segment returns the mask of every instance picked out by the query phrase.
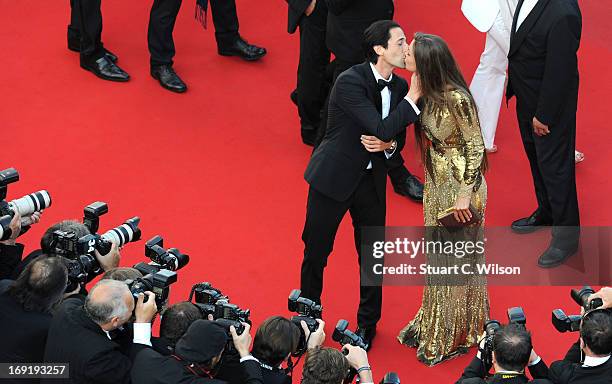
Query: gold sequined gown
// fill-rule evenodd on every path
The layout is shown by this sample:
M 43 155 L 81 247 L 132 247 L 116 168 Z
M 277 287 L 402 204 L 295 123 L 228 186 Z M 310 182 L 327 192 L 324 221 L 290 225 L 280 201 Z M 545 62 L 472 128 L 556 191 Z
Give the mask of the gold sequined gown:
M 471 195 L 471 203 L 483 219 L 479 225 L 483 225 L 487 191 L 486 183 L 479 169 L 484 155 L 484 146 L 476 111 L 469 97 L 462 92 L 454 90 L 448 94 L 448 106 L 454 109 L 456 116 L 451 115 L 448 107 L 440 108 L 424 107 L 420 118 L 423 131 L 431 143 L 427 151 L 424 191 L 424 212 L 425 226 L 430 228 L 439 226 L 437 219 L 439 213 L 454 205 L 458 195 Z M 466 351 L 468 347 L 475 345 L 478 337 L 483 331 L 484 323 L 488 318 L 489 306 L 486 282 L 482 277 L 476 276 L 467 277 L 463 276 L 449 285 L 448 277 L 440 276 L 428 276 L 422 299 L 422 305 L 415 317 L 400 333 L 398 338 L 401 343 L 417 348 L 417 359 L 428 365 L 434 365 Z M 428 264 L 442 266 L 451 262 L 446 255 L 433 255 L 427 254 Z M 474 263 L 484 263 L 483 253 L 464 258 Z

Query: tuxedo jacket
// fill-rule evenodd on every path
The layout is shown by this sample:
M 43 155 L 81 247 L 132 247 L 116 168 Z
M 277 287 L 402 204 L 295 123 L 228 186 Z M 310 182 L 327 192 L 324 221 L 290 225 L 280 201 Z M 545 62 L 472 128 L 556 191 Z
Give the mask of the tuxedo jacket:
M 461 377 L 455 384 L 523 384 L 527 383 L 538 384 L 552 384 L 548 380 L 548 368 L 543 361 L 529 367 L 529 371 L 534 378 L 531 382 L 525 374 L 509 374 L 497 373 L 485 380 L 488 370 L 484 365 L 481 359 L 475 357 L 464 371 Z
M 534 115 L 539 121 L 547 125 L 553 125 L 557 123 L 566 105 L 570 108 L 575 108 L 575 101 L 577 97 L 579 79 L 577 61 L 577 51 L 579 47 L 582 23 L 580 10 L 576 0 L 539 0 L 534 8 L 516 31 L 517 19 L 524 1 L 520 0 L 514 15 L 509 54 L 508 82 L 506 95 L 508 100 L 516 94 L 519 115 L 530 120 Z
M 571 346 L 563 360 L 558 361 L 551 363 L 549 378 L 556 384 L 608 384 L 612 383 L 612 358 L 605 363 L 595 367 L 583 367 L 581 363 L 581 354 L 580 345 L 579 341 Z
M 383 152 L 369 153 L 360 142 L 360 135 L 373 135 L 386 142 L 396 138 L 398 146 L 392 156 L 397 156 L 405 143 L 406 127 L 417 119 L 417 114 L 409 103 L 404 98 L 408 91 L 407 81 L 394 73 L 392 83 L 389 115 L 383 120 L 381 112 L 382 106 L 381 95 L 369 62 L 365 62 L 350 68 L 339 76 L 330 93 L 327 130 L 321 143 L 314 151 L 305 173 L 305 180 L 319 192 L 339 202 L 346 201 L 356 189 L 370 161 L 372 162 L 377 194 L 380 200 L 385 202 L 386 174 L 385 156 Z
M 312 0 L 286 0 L 288 4 L 288 33 L 293 34 L 296 30 L 299 24 L 301 19 L 305 16 L 304 13 L 310 4 Z M 323 1 L 325 0 L 318 0 Z
M 363 33 L 372 23 L 379 20 L 392 19 L 394 12 L 394 4 L 393 0 L 327 0 L 328 11 L 326 43 L 328 48 L 337 57 L 345 61 L 353 63 L 358 63 L 364 60 L 365 56 L 362 47 Z

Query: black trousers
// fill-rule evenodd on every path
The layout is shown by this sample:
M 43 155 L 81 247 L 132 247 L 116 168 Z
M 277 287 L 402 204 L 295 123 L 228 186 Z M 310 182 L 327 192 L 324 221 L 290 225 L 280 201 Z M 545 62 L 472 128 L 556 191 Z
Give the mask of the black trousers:
M 362 264 L 361 253 L 362 226 L 374 226 L 383 227 L 385 223 L 386 208 L 385 201 L 380 201 L 376 192 L 373 174 L 366 172 L 355 192 L 347 201 L 339 202 L 330 198 L 311 187 L 308 196 L 306 219 L 302 237 L 305 246 L 303 262 L 301 268 L 301 290 L 303 295 L 319 303 L 323 287 L 323 273 L 333 246 L 338 227 L 346 212 L 350 212 L 354 229 L 354 238 L 361 269 L 367 267 Z M 357 317 L 359 327 L 373 327 L 381 317 L 382 297 L 382 286 L 363 286 L 364 282 L 360 275 L 360 301 Z
M 327 124 L 329 97 L 329 93 L 339 75 L 346 70 L 355 65 L 360 64 L 360 62 L 355 62 L 349 61 L 336 57 L 334 61 L 329 65 L 333 66 L 333 81 L 328 90 L 324 104 L 321 121 L 318 128 L 317 137 L 315 141 L 315 147 L 319 145 L 325 135 Z M 398 184 L 407 178 L 411 176 L 411 174 L 404 165 L 404 160 L 400 152 L 386 161 L 387 170 L 390 178 L 393 184 Z
M 175 47 L 172 35 L 175 23 L 181 4 L 181 0 L 154 0 L 151 10 L 148 31 L 148 43 L 149 51 L 151 56 L 150 60 L 151 66 L 168 65 L 172 65 L 175 54 Z M 232 45 L 238 37 L 239 26 L 235 0 L 210 0 L 210 8 L 215 29 L 215 33 L 218 49 L 226 48 Z
M 300 117 L 302 129 L 316 130 L 320 125 L 322 109 L 329 90 L 329 81 L 326 77 L 326 69 L 330 60 L 330 53 L 326 46 L 325 40 L 326 36 L 327 6 L 324 1 L 318 1 L 314 10 L 310 16 L 303 16 L 299 24 L 300 40 L 300 52 L 297 77 L 298 111 Z
M 570 249 L 577 246 L 580 222 L 576 187 L 574 154 L 575 148 L 577 95 L 569 100 L 557 123 L 549 127 L 550 133 L 544 137 L 535 135 L 532 124 L 533 114 L 528 112 L 535 110 L 522 104 L 517 99 L 517 114 L 520 132 L 526 154 L 529 160 L 538 206 L 538 213 L 544 219 L 553 223 L 553 236 L 552 245 L 564 249 Z
M 67 34 L 69 47 L 80 50 L 81 61 L 92 62 L 100 58 L 104 55 L 103 45 L 101 41 L 102 25 L 101 0 L 70 0 L 71 12 L 71 16 Z

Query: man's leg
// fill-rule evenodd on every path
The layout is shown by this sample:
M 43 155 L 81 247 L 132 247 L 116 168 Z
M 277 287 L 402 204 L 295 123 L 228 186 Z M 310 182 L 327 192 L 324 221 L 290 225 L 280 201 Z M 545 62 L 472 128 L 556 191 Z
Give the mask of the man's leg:
M 173 39 L 173 31 L 175 23 L 181 4 L 181 0 L 154 0 L 150 13 L 148 32 L 148 47 L 150 54 L 150 63 L 151 67 L 166 65 L 172 65 L 175 52 L 175 47 Z
M 297 100 L 298 110 L 301 122 L 301 132 L 303 143 L 313 145 L 320 122 L 321 110 L 323 106 L 322 89 L 325 85 L 325 71 L 330 59 L 330 53 L 325 44 L 327 9 L 325 2 L 319 1 L 310 16 L 303 16 L 300 25 L 300 54 L 298 70 L 297 92 L 299 96 Z
M 210 4 L 215 31 L 215 35 L 219 54 L 227 56 L 238 56 L 248 61 L 258 60 L 267 53 L 265 49 L 248 43 L 239 36 L 239 25 L 236 7 L 235 0 L 210 0 Z
M 79 27 L 81 36 L 80 45 L 81 61 L 94 62 L 105 54 L 104 53 L 101 41 L 102 23 L 101 0 L 77 0 L 74 5 L 78 5 L 78 17 L 80 21 Z
M 363 234 L 363 227 L 384 227 L 385 223 L 386 208 L 385 201 L 379 201 L 374 182 L 374 176 L 369 172 L 362 179 L 354 195 L 353 203 L 350 208 L 350 212 L 354 229 L 354 237 L 360 268 L 360 302 L 357 315 L 358 327 L 362 329 L 374 329 L 381 316 L 382 300 L 382 278 L 373 274 L 371 269 L 373 265 L 372 253 L 368 250 L 372 250 L 371 237 L 377 236 L 368 236 L 368 244 L 362 244 Z M 383 237 L 379 240 L 384 240 L 384 231 L 382 231 Z M 363 249 L 367 252 L 362 254 Z
M 345 202 L 338 202 L 322 194 L 310 186 L 308 197 L 306 219 L 302 237 L 305 246 L 303 262 L 301 268 L 301 290 L 303 296 L 320 303 L 323 286 L 323 272 L 327 263 L 327 259 L 333 248 L 334 239 L 339 225 L 350 204 L 350 200 Z
M 399 194 L 410 198 L 421 203 L 423 199 L 423 184 L 414 176 L 408 171 L 404 164 L 404 160 L 400 152 L 386 161 L 386 164 L 389 176 L 395 192 Z
M 80 52 L 80 41 L 81 37 L 80 28 L 79 5 L 79 0 L 70 0 L 70 23 L 67 28 L 67 39 L 68 49 L 76 52 Z

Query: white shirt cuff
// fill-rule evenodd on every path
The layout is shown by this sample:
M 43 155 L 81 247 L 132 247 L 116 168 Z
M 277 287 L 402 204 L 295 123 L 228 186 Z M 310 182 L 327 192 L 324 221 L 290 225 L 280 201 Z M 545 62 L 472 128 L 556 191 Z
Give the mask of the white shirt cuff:
M 150 339 L 151 339 L 151 323 L 133 323 L 133 331 L 134 335 L 133 339 L 133 343 L 138 344 L 142 344 L 152 346 Z
M 387 159 L 391 158 L 395 152 L 397 148 L 397 147 L 391 152 L 389 152 L 386 150 L 383 151 Z
M 531 366 L 529 367 L 536 365 L 541 361 L 541 357 L 538 356 L 536 360 L 535 360 L 527 366 Z
M 241 358 L 240 359 L 240 363 L 241 363 L 248 360 L 253 360 L 257 362 L 260 362 L 255 357 L 251 355 L 246 355 L 248 356 L 245 356 Z
M 405 96 L 404 99 L 409 102 L 409 103 L 412 107 L 416 114 L 419 115 L 421 111 L 420 110 L 412 100 L 407 96 Z

